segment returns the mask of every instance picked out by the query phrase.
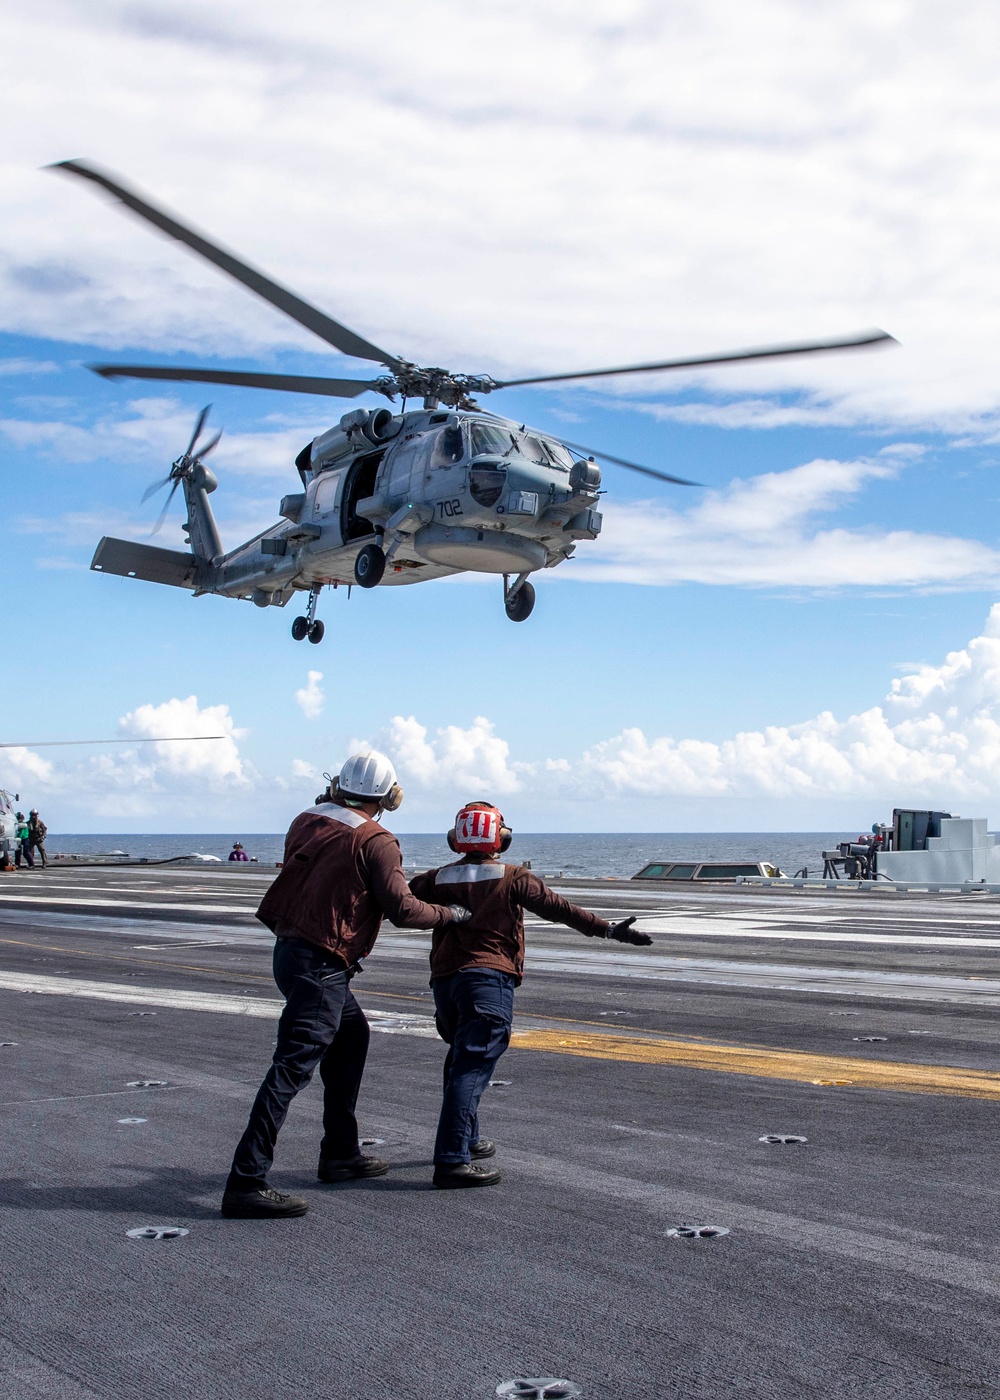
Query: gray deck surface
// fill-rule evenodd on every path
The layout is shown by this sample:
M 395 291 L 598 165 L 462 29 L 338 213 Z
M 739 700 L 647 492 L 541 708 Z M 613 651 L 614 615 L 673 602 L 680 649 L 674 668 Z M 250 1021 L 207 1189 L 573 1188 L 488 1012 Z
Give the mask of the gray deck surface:
M 0 1031 L 4 1125 L 0 1179 L 0 1398 L 191 1397 L 195 1400 L 488 1400 L 501 1380 L 521 1376 L 569 1377 L 590 1400 L 644 1397 L 916 1397 L 998 1395 L 1000 1056 L 994 1027 L 1000 1002 L 1000 902 L 990 897 L 661 889 L 606 882 L 563 888 L 581 903 L 611 914 L 638 913 L 657 941 L 651 950 L 620 949 L 530 921 L 530 970 L 516 1002 L 525 1041 L 508 1051 L 484 1100 L 483 1130 L 498 1141 L 504 1183 L 490 1190 L 444 1194 L 429 1187 L 443 1045 L 432 1035 L 424 934 L 385 930 L 355 992 L 385 1033 L 374 1035 L 360 1107 L 364 1134 L 383 1139 L 394 1169 L 385 1179 L 323 1188 L 315 1180 L 321 1094 L 315 1084 L 297 1100 L 280 1140 L 273 1184 L 309 1196 L 310 1214 L 290 1222 L 228 1222 L 217 1214 L 222 1182 L 272 1045 L 277 994 L 268 972 L 272 940 L 251 915 L 270 873 L 227 869 L 67 869 L 0 876 Z M 904 1092 L 878 1083 L 814 1084 L 798 1053 L 852 1058 L 878 1079 L 882 1063 L 932 1066 L 930 1092 Z M 665 1232 L 677 1223 L 722 1224 L 732 1233 L 716 1240 L 671 1240 Z M 149 1224 L 187 1227 L 188 1237 L 156 1244 L 131 1241 L 125 1231 Z M 707 1068 L 682 1062 L 701 1043 L 723 1048 Z M 805 1134 L 805 1147 L 762 1146 L 765 1133 Z M 773 1070 L 754 1068 L 759 1046 L 787 1052 Z M 965 1089 L 953 1069 L 980 1071 L 979 1089 Z M 127 1089 L 135 1079 L 166 1080 L 164 1088 Z M 650 1063 L 628 1058 L 637 1043 L 649 1048 Z

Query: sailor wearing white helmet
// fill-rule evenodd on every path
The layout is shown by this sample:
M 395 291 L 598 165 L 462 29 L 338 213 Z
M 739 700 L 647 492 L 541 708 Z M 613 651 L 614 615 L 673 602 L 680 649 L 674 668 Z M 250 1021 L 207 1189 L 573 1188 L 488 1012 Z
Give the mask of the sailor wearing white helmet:
M 367 1054 L 370 1027 L 349 986 L 374 944 L 384 916 L 400 927 L 435 928 L 470 917 L 464 908 L 423 902 L 411 894 L 403 875 L 398 841 L 378 820 L 383 811 L 396 811 L 403 797 L 391 762 L 381 753 L 353 754 L 314 806 L 295 818 L 286 836 L 283 865 L 256 914 L 275 934 L 274 977 L 285 1000 L 272 1064 L 256 1097 L 246 1130 L 237 1147 L 222 1203 L 222 1215 L 234 1218 L 272 1218 L 304 1215 L 306 1200 L 277 1192 L 267 1184 L 277 1136 L 294 1096 L 307 1085 L 318 1066 L 324 1087 L 324 1135 L 320 1149 L 318 1180 L 329 1182 L 386 1174 L 390 1164 L 360 1152 L 355 1108 Z

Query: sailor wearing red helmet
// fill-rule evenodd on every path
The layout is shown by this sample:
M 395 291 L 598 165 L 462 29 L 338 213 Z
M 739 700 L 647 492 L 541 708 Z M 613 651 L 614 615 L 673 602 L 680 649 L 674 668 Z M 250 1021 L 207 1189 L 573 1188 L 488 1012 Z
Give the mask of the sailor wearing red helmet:
M 522 866 L 502 864 L 498 856 L 509 848 L 513 835 L 498 808 L 487 802 L 471 802 L 461 809 L 447 838 L 450 848 L 463 857 L 455 863 L 417 876 L 410 881 L 411 892 L 421 901 L 457 903 L 471 910 L 468 922 L 437 926 L 432 934 L 431 977 L 438 1031 L 449 1046 L 444 1068 L 444 1095 L 435 1146 L 433 1185 L 443 1189 L 493 1185 L 501 1180 L 501 1171 L 477 1164 L 495 1154 L 495 1145 L 480 1136 L 478 1118 L 479 1099 L 510 1039 L 514 991 L 523 978 L 524 944 L 523 910 L 570 927 L 583 934 L 644 946 L 652 943 L 650 936 L 633 931 L 634 917 L 612 924 L 555 894 L 536 876 Z

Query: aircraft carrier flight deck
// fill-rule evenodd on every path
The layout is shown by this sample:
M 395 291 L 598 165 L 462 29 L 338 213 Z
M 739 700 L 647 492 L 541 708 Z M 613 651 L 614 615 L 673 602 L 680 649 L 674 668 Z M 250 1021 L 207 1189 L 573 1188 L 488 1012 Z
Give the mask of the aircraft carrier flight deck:
M 322 1096 L 317 1082 L 297 1098 L 280 1139 L 272 1184 L 309 1198 L 309 1215 L 286 1221 L 225 1221 L 218 1207 L 230 1159 L 271 1052 L 280 1000 L 269 971 L 273 939 L 252 915 L 273 870 L 69 866 L 4 875 L 0 884 L 0 1057 L 3 1112 L 0 1396 L 5 1400 L 390 1400 L 486 1400 L 515 1378 L 564 1378 L 587 1400 L 980 1396 L 1000 1392 L 996 1321 L 1000 1295 L 997 1148 L 1000 1119 L 1000 900 L 997 896 L 672 888 L 622 882 L 553 882 L 572 899 L 611 918 L 637 914 L 654 947 L 622 949 L 529 918 L 526 980 L 517 995 L 514 1040 L 482 1102 L 482 1131 L 497 1142 L 504 1182 L 488 1191 L 434 1192 L 429 1181 L 444 1049 L 434 1030 L 425 934 L 385 928 L 354 989 L 375 1029 L 359 1108 L 363 1133 L 393 1165 L 388 1177 L 324 1187 L 315 1180 Z M 188 1232 L 159 1240 L 128 1235 L 150 1226 Z

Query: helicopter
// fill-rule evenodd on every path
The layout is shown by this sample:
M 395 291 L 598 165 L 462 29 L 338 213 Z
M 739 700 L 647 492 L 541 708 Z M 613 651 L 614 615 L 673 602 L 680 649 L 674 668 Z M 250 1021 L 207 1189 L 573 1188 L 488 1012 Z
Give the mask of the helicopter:
M 187 448 L 172 464 L 168 476 L 145 493 L 169 486 L 166 509 L 179 486 L 185 495 L 187 552 L 108 537 L 101 538 L 90 567 L 96 571 L 250 601 L 259 607 L 284 606 L 298 593 L 307 593 L 306 611 L 292 622 L 292 637 L 319 644 L 325 631 L 315 613 L 322 588 L 413 584 L 468 571 L 502 576 L 505 613 L 515 623 L 528 619 L 536 601 L 531 575 L 569 560 L 580 541 L 596 541 L 602 528 L 602 475 L 597 459 L 672 485 L 698 484 L 484 411 L 476 399 L 506 388 L 710 366 L 873 346 L 895 340 L 881 329 L 833 339 L 768 346 L 652 363 L 500 380 L 417 365 L 370 342 L 86 161 L 69 159 L 49 167 L 94 183 L 154 227 L 202 257 L 343 354 L 379 364 L 388 372 L 370 380 L 146 365 L 95 364 L 88 367 L 103 378 L 230 385 L 349 399 L 371 392 L 401 408 L 354 409 L 304 447 L 295 460 L 302 489 L 281 498 L 278 523 L 228 553 L 224 550 L 208 497 L 219 482 L 204 460 L 220 437 L 198 446 L 209 410 L 202 410 Z M 407 401 L 422 398 L 422 408 L 407 411 Z

